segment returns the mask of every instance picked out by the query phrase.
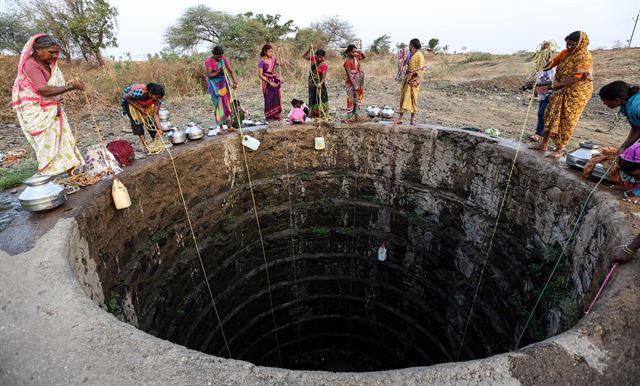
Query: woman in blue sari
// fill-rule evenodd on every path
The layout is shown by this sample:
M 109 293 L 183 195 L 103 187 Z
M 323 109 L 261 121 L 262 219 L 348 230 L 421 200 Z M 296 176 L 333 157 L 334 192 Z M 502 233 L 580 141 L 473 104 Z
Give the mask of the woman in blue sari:
M 225 69 L 229 76 L 232 82 L 231 86 L 236 89 L 238 84 L 236 78 L 235 73 L 231 67 L 228 60 L 224 54 L 223 47 L 217 46 L 212 49 L 212 56 L 205 61 L 205 66 L 208 83 L 208 88 L 214 107 L 214 122 L 216 126 L 223 124 L 230 125 L 232 112 L 231 105 L 231 99 Z M 236 131 L 230 127 L 229 131 Z

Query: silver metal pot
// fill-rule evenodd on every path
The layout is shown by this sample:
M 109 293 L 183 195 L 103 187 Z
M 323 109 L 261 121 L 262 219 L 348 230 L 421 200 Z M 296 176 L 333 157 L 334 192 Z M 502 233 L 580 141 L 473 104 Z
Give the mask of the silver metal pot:
M 24 210 L 35 212 L 50 210 L 55 208 L 65 203 L 66 199 L 66 194 L 63 186 L 50 182 L 52 176 L 48 175 L 38 174 L 28 178 L 23 182 L 28 186 L 19 196 L 19 201 Z
M 170 113 L 167 109 L 161 108 L 163 109 L 160 109 L 158 114 L 161 121 L 167 121 L 170 117 Z
M 367 109 L 367 115 L 372 118 L 377 117 L 380 113 L 381 109 L 376 106 L 368 106 Z
M 388 106 L 384 106 L 380 113 L 383 119 L 389 119 L 393 118 L 394 114 L 394 110 L 390 107 Z
M 168 137 L 169 137 L 169 141 L 173 144 L 180 144 L 185 143 L 187 139 L 184 131 L 180 130 L 179 128 L 175 128 Z
M 599 145 L 588 142 L 581 142 L 579 148 L 569 153 L 566 158 L 566 163 L 570 166 L 575 167 L 583 170 L 586 164 L 592 157 L 594 155 L 600 154 L 598 149 Z
M 185 130 L 185 134 L 189 140 L 195 140 L 203 138 L 205 134 L 203 129 L 198 126 L 195 123 L 191 122 L 188 125 L 187 129 Z
M 163 132 L 167 132 L 173 130 L 173 126 L 171 122 L 169 121 L 161 121 L 160 124 L 161 124 L 161 128 Z

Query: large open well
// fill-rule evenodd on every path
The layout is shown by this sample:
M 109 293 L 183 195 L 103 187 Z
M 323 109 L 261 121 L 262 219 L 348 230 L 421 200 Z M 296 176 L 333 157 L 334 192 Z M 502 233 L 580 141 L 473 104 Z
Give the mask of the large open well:
M 135 204 L 125 211 L 114 211 L 108 195 L 102 195 L 84 208 L 78 218 L 81 236 L 88 241 L 88 254 L 73 263 L 87 293 L 101 306 L 149 334 L 210 354 L 249 361 L 257 365 L 309 370 L 360 371 L 396 369 L 455 361 L 515 152 L 489 138 L 457 131 L 365 125 L 316 130 L 310 127 L 271 128 L 253 134 L 263 142 L 258 151 L 246 151 L 264 244 L 263 254 L 240 141 L 236 135 L 173 148 L 178 174 L 228 347 L 214 311 L 190 231 L 170 159 L 165 154 L 143 168 L 133 169 L 123 177 Z M 512 350 L 531 309 L 576 220 L 591 185 L 574 182 L 528 154 L 521 154 L 515 168 L 459 361 L 481 358 Z M 523 345 L 541 340 L 574 326 L 607 266 L 602 252 L 611 250 L 611 207 L 607 200 L 596 198 L 587 206 L 583 222 L 524 337 Z M 313 136 L 323 134 L 328 147 L 321 151 L 313 149 Z M 378 247 L 384 242 L 389 254 L 385 262 L 377 259 Z

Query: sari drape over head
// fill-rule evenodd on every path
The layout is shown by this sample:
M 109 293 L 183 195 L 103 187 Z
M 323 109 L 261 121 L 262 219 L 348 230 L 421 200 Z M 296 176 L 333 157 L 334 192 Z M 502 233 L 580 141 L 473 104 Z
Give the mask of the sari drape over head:
M 214 122 L 216 125 L 225 124 L 230 124 L 231 110 L 231 100 L 229 92 L 229 87 L 225 75 L 225 70 L 223 70 L 214 79 L 207 77 L 208 88 L 214 107 Z M 215 60 L 211 57 L 205 61 L 205 65 L 207 72 L 216 71 L 221 68 L 228 68 L 229 63 L 226 57 L 222 56 L 220 60 Z
M 68 119 L 62 107 L 62 100 L 60 96 L 46 97 L 40 95 L 24 71 L 25 62 L 31 57 L 35 40 L 46 34 L 37 34 L 30 38 L 22 50 L 18 66 L 18 72 L 12 90 L 12 100 L 11 104 L 17 115 L 19 123 L 26 138 L 35 151 L 38 163 L 38 169 L 42 174 L 56 175 L 84 164 L 82 157 L 76 146 L 76 141 L 70 127 Z M 51 74 L 46 86 L 65 86 L 65 80 L 58 66 L 57 57 L 50 65 Z
M 266 62 L 262 58 L 259 63 L 259 67 L 262 69 L 262 74 L 268 81 L 276 84 L 276 87 L 272 87 L 268 82 L 262 80 L 262 91 L 265 105 L 264 110 L 266 120 L 280 120 L 282 111 L 281 96 L 281 81 L 275 73 L 275 68 L 278 64 L 275 58 L 269 58 Z
M 410 58 L 407 65 L 406 75 L 403 80 L 402 85 L 400 103 L 400 112 L 405 113 L 410 113 L 414 114 L 417 112 L 418 98 L 422 78 L 425 68 L 425 60 L 423 55 L 420 51 L 416 51 Z
M 562 81 L 574 75 L 581 80 L 573 84 L 553 93 L 544 114 L 545 132 L 549 132 L 550 137 L 560 149 L 565 147 L 569 141 L 587 103 L 591 99 L 593 91 L 592 68 L 593 63 L 591 55 L 588 50 L 589 39 L 586 33 L 581 31 L 580 40 L 572 52 L 568 52 L 566 49 L 562 51 L 553 59 L 549 68 L 557 66 L 555 81 Z

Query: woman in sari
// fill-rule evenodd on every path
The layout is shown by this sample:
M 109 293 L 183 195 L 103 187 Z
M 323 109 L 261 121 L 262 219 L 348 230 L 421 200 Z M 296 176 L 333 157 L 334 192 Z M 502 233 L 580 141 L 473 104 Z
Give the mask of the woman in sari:
M 157 135 L 162 138 L 162 133 L 159 116 L 159 109 L 164 97 L 164 88 L 161 84 L 153 83 L 143 84 L 135 83 L 125 87 L 121 95 L 121 104 L 123 115 L 129 117 L 133 134 L 139 137 L 142 147 L 148 151 L 149 149 L 145 137 L 145 128 L 149 133 L 153 141 Z
M 303 58 L 310 61 L 311 65 L 308 82 L 309 100 L 309 116 L 310 118 L 326 116 L 329 108 L 328 101 L 328 94 L 325 82 L 328 70 L 328 66 L 325 62 L 325 58 L 326 52 L 322 49 L 317 49 L 314 56 L 309 49 L 303 56 Z
M 18 66 L 18 73 L 12 89 L 12 100 L 11 104 L 16 113 L 23 132 L 36 154 L 39 172 L 50 175 L 55 175 L 65 172 L 70 172 L 75 168 L 84 164 L 83 158 L 77 148 L 75 139 L 70 127 L 68 119 L 63 109 L 61 95 L 73 90 L 85 90 L 85 86 L 81 81 L 73 80 L 66 82 L 58 66 L 58 57 L 60 50 L 60 45 L 54 38 L 45 34 L 38 34 L 29 39 L 23 49 Z
M 343 65 L 347 77 L 346 84 L 348 119 L 357 121 L 361 108 L 364 95 L 364 72 L 360 70 L 361 61 L 365 59 L 364 53 L 358 51 L 355 45 L 351 44 L 346 49 L 347 58 Z
M 259 62 L 259 77 L 262 81 L 262 89 L 264 100 L 264 105 L 265 119 L 268 121 L 279 121 L 282 110 L 281 97 L 281 86 L 282 82 L 275 73 L 275 69 L 278 64 L 276 60 L 273 56 L 273 49 L 271 45 L 267 44 L 262 47 L 261 54 L 261 58 Z
M 223 47 L 217 46 L 212 49 L 212 56 L 205 61 L 205 67 L 208 80 L 208 88 L 214 107 L 214 123 L 216 127 L 222 124 L 231 125 L 231 99 L 225 71 L 227 71 L 232 82 L 232 88 L 237 89 L 237 82 L 235 74 L 229 63 L 228 59 L 224 55 Z M 236 131 L 232 128 L 229 128 L 229 131 Z
M 409 42 L 409 53 L 407 67 L 405 76 L 402 82 L 399 118 L 396 124 L 403 124 L 403 113 L 411 113 L 410 124 L 415 125 L 415 116 L 417 112 L 418 95 L 420 90 L 420 86 L 425 67 L 425 60 L 423 54 L 418 50 L 422 47 L 419 39 L 415 38 Z
M 555 57 L 548 68 L 552 68 L 557 66 L 555 80 L 552 87 L 553 93 L 544 114 L 545 131 L 542 141 L 530 148 L 547 152 L 549 139 L 553 140 L 556 146 L 555 150 L 546 156 L 556 158 L 561 157 L 571 137 L 581 115 L 586 105 L 592 96 L 593 88 L 593 82 L 591 74 L 592 68 L 592 57 L 588 50 L 589 39 L 586 33 L 581 31 L 575 31 L 565 38 L 566 48 Z

